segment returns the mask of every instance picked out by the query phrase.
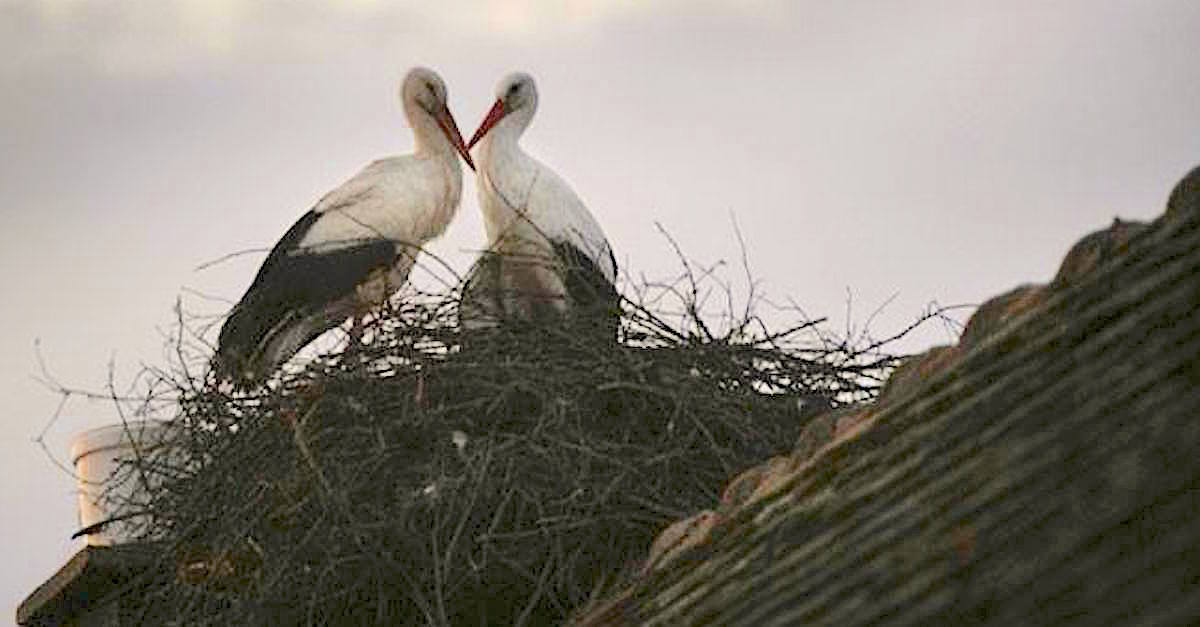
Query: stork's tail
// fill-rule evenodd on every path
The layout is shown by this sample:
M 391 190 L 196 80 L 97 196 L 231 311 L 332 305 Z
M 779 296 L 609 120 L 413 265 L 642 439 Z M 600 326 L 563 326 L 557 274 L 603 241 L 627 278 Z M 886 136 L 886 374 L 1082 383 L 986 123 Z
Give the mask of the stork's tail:
M 241 354 L 222 346 L 211 360 L 210 366 L 218 383 L 227 382 L 233 383 L 237 387 L 244 387 L 258 381 L 261 377 L 255 375 L 256 369 L 252 367 L 247 359 L 243 358 Z
M 236 386 L 245 389 L 263 382 L 278 368 L 324 332 L 342 323 L 351 314 L 342 303 L 336 302 L 317 312 L 288 311 L 270 327 L 264 327 L 261 320 L 256 317 L 254 308 L 240 305 L 233 310 L 221 331 L 217 351 L 213 359 L 212 367 L 219 381 L 230 381 Z
M 260 341 L 253 334 L 254 321 L 250 309 L 240 304 L 231 311 L 220 332 L 218 339 L 218 348 L 211 361 L 211 367 L 218 382 L 232 382 L 236 386 L 246 386 L 261 380 L 264 376 L 261 361 Z

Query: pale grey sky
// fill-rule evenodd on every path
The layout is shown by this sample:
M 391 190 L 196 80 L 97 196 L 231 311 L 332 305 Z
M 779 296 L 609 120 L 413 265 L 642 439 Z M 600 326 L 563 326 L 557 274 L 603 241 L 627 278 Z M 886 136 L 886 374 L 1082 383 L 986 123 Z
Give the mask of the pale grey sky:
M 73 484 L 31 442 L 59 401 L 36 382 L 35 339 L 57 377 L 77 387 L 102 387 L 111 357 L 127 379 L 141 362 L 162 363 L 160 329 L 171 325 L 173 300 L 186 287 L 236 300 L 263 258 L 250 255 L 198 272 L 196 266 L 232 251 L 269 246 L 322 194 L 380 155 L 407 152 L 412 144 L 396 99 L 397 81 L 412 64 L 428 65 L 443 74 L 463 133 L 469 135 L 491 104 L 493 84 L 506 72 L 523 68 L 538 78 L 542 104 L 524 145 L 573 184 L 604 226 L 625 268 L 657 276 L 677 267 L 653 224 L 660 221 L 694 258 L 738 260 L 730 215 L 736 215 L 763 290 L 843 325 L 847 287 L 853 291 L 857 323 L 894 294 L 899 294 L 874 324 L 880 332 L 899 328 L 930 303 L 978 302 L 1022 282 L 1047 280 L 1073 241 L 1113 219 L 1157 216 L 1171 185 L 1200 159 L 1200 2 L 1180 1 L 940 2 L 657 2 L 341 2 L 0 0 L 0 266 L 5 272 L 0 389 L 6 402 L 0 470 L 5 510 L 1 531 L 10 548 L 0 587 L 10 610 L 81 545 L 66 539 L 75 527 Z M 433 250 L 464 270 L 484 237 L 470 177 L 458 219 Z M 105 404 L 75 401 L 49 433 L 48 443 L 64 457 L 69 434 L 113 420 Z M 910 346 L 948 340 L 935 329 Z M 215 313 L 221 305 L 192 300 L 189 306 Z

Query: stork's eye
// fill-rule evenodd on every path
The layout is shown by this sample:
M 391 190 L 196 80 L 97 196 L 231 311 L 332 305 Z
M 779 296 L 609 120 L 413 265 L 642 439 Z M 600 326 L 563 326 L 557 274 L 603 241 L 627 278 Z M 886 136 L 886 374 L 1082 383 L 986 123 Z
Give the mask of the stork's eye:
M 507 91 L 507 95 L 511 97 L 512 96 L 516 95 L 519 90 L 520 84 L 519 83 L 511 85 Z
M 436 100 L 438 97 L 438 93 L 436 88 L 434 84 L 427 81 L 426 86 L 429 91 L 433 96 Z

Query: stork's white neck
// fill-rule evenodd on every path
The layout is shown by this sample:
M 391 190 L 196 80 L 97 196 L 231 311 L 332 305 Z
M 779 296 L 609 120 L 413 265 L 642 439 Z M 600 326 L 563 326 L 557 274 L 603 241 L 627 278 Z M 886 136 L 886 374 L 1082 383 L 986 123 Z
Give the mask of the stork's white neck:
M 534 111 L 532 107 L 522 107 L 501 119 L 487 134 L 480 142 L 480 154 L 481 162 L 485 163 L 493 160 L 502 154 L 509 155 L 523 154 L 519 146 L 519 140 L 532 121 Z
M 537 165 L 520 147 L 519 140 L 529 121 L 514 118 L 515 112 L 497 123 L 479 143 L 477 164 L 480 182 L 478 188 L 485 229 L 490 245 L 495 245 L 499 237 L 508 231 L 518 209 L 527 209 L 529 182 L 536 178 Z
M 432 155 L 456 163 L 458 158 L 456 150 L 432 115 L 415 102 L 406 102 L 404 107 L 407 120 L 412 130 L 414 138 L 414 153 L 418 155 Z

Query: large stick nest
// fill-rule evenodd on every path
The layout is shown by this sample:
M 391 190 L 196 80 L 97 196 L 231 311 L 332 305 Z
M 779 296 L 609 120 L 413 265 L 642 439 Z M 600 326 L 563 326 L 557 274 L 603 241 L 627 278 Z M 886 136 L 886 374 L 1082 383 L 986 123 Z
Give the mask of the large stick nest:
M 542 624 L 560 622 L 576 608 L 633 573 L 657 533 L 668 523 L 714 504 L 720 486 L 742 469 L 792 449 L 813 407 L 869 399 L 892 360 L 877 353 L 826 341 L 811 321 L 772 333 L 747 309 L 712 331 L 701 311 L 701 288 L 692 276 L 683 286 L 644 286 L 624 303 L 619 341 L 571 325 L 511 326 L 463 337 L 455 324 L 456 295 L 408 295 L 370 321 L 361 342 L 313 359 L 304 369 L 282 374 L 255 393 L 236 393 L 184 368 L 156 373 L 157 385 L 171 388 L 173 446 L 168 454 L 144 455 L 136 465 L 146 489 L 138 495 L 139 532 L 162 547 L 159 563 L 128 592 L 130 618 L 144 622 L 186 624 Z

